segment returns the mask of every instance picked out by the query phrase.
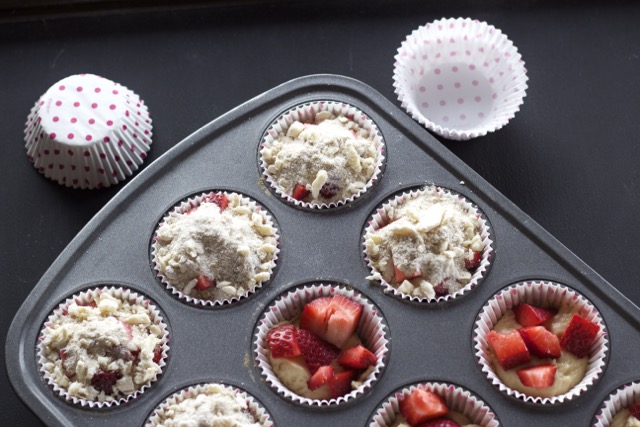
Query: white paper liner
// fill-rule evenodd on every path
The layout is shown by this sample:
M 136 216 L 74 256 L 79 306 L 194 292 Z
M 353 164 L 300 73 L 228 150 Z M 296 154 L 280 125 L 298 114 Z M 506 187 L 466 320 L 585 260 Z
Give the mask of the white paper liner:
M 432 131 L 448 139 L 465 140 L 485 135 L 506 125 L 519 109 L 526 95 L 528 76 L 521 56 L 511 40 L 498 29 L 486 23 L 464 18 L 437 20 L 413 31 L 402 44 L 395 57 L 394 72 L 394 87 L 403 108 L 416 120 Z
M 500 424 L 495 415 L 487 404 L 462 387 L 450 384 L 437 382 L 427 382 L 406 387 L 395 393 L 378 408 L 372 417 L 369 427 L 391 427 L 396 421 L 400 415 L 399 405 L 399 401 L 408 396 L 416 389 L 420 389 L 432 392 L 437 394 L 443 398 L 449 410 L 461 413 L 467 417 L 472 423 L 477 424 L 483 427 L 498 427 Z
M 386 202 L 368 219 L 367 226 L 364 231 L 362 243 L 364 257 L 368 267 L 374 276 L 380 276 L 378 279 L 386 294 L 409 301 L 420 303 L 440 303 L 452 300 L 466 294 L 477 286 L 487 275 L 493 250 L 489 224 L 480 210 L 463 196 L 443 187 L 429 185 L 424 188 L 405 191 Z M 402 205 L 405 201 L 433 191 L 439 191 L 460 201 L 472 211 L 476 213 L 481 236 L 484 247 L 480 264 L 474 272 L 469 282 L 464 287 L 453 293 L 432 298 L 413 296 L 400 291 L 385 280 L 382 275 L 375 267 L 367 252 L 365 244 L 366 236 L 369 231 L 376 231 L 389 223 L 388 211 L 392 208 Z
M 178 298 L 183 301 L 193 305 L 214 307 L 234 303 L 251 295 L 261 288 L 264 284 L 270 280 L 274 271 L 280 250 L 279 247 L 279 237 L 278 230 L 269 212 L 250 198 L 241 194 L 227 191 L 214 191 L 205 192 L 201 194 L 191 197 L 177 205 L 165 215 L 158 225 L 155 232 L 151 248 L 151 260 L 154 267 L 154 271 L 161 282 Z M 228 197 L 232 194 L 237 194 L 242 205 L 247 206 L 253 211 L 261 215 L 264 219 L 265 223 L 271 225 L 274 230 L 274 237 L 276 241 L 276 249 L 270 262 L 270 276 L 269 280 L 257 282 L 254 288 L 249 290 L 240 296 L 216 300 L 207 300 L 193 297 L 185 294 L 179 289 L 171 284 L 170 280 L 163 275 L 157 267 L 156 256 L 157 246 L 155 237 L 158 230 L 161 227 L 168 217 L 176 217 L 200 205 L 204 197 L 213 194 L 223 194 Z
M 256 328 L 254 344 L 254 356 L 261 374 L 275 391 L 288 400 L 298 405 L 314 407 L 326 407 L 340 405 L 355 400 L 370 390 L 379 379 L 384 369 L 389 349 L 389 343 L 387 335 L 388 328 L 377 308 L 361 293 L 338 284 L 330 284 L 320 283 L 295 289 L 280 297 L 266 309 Z M 284 386 L 272 369 L 269 360 L 269 350 L 266 337 L 269 330 L 279 323 L 289 320 L 301 314 L 306 304 L 315 298 L 340 294 L 364 306 L 356 332 L 367 349 L 376 355 L 377 361 L 373 371 L 360 387 L 343 396 L 337 398 L 320 400 L 307 398 L 294 393 Z
M 358 109 L 344 102 L 326 101 L 316 101 L 296 106 L 286 111 L 269 126 L 262 138 L 260 145 L 260 151 L 271 144 L 277 139 L 279 133 L 284 132 L 296 121 L 313 123 L 318 112 L 328 111 L 337 116 L 344 116 L 354 121 L 362 128 L 369 132 L 369 139 L 375 142 L 378 153 L 378 161 L 372 176 L 360 191 L 348 198 L 329 203 L 310 203 L 295 199 L 284 191 L 270 175 L 267 171 L 267 163 L 259 152 L 259 161 L 265 180 L 274 191 L 285 201 L 298 207 L 315 210 L 333 208 L 348 204 L 365 194 L 378 180 L 384 164 L 385 145 L 381 134 L 375 123 L 364 113 Z
M 162 420 L 162 416 L 169 406 L 179 403 L 187 399 L 196 397 L 202 393 L 208 394 L 206 389 L 209 384 L 217 385 L 225 389 L 236 393 L 242 396 L 247 402 L 249 412 L 262 427 L 271 427 L 274 425 L 270 415 L 260 403 L 251 395 L 247 392 L 237 387 L 221 383 L 210 383 L 208 384 L 201 384 L 187 387 L 174 393 L 168 397 L 154 410 L 145 423 L 145 427 L 154 427 L 160 424 Z
M 94 409 L 103 409 L 118 406 L 138 398 L 155 382 L 162 373 L 167 361 L 169 346 L 169 333 L 167 327 L 158 310 L 146 297 L 126 288 L 120 287 L 108 287 L 107 286 L 88 289 L 73 295 L 58 305 L 48 317 L 42 328 L 39 338 L 37 354 L 39 369 L 46 383 L 52 387 L 54 392 L 63 398 L 66 402 Z M 162 347 L 162 355 L 158 365 L 158 369 L 154 378 L 133 393 L 113 401 L 92 401 L 77 397 L 69 394 L 66 389 L 58 385 L 50 374 L 45 368 L 43 364 L 48 363 L 43 342 L 45 330 L 58 318 L 63 316 L 69 306 L 74 302 L 82 305 L 96 300 L 101 293 L 107 293 L 115 298 L 127 301 L 131 304 L 146 306 L 152 322 L 160 327 L 163 332 Z
M 134 92 L 119 84 L 92 74 L 72 75 L 53 85 L 36 102 L 29 115 L 24 130 L 27 153 L 30 162 L 46 177 L 66 187 L 86 189 L 104 188 L 124 180 L 135 172 L 143 162 L 150 148 L 152 133 L 151 119 L 146 105 Z
M 634 381 L 619 388 L 609 396 L 607 400 L 602 405 L 595 417 L 594 427 L 609 427 L 614 417 L 621 411 L 628 408 L 638 402 L 640 402 L 640 381 Z
M 608 341 L 606 327 L 600 314 L 593 304 L 574 290 L 564 285 L 551 282 L 539 281 L 526 281 L 505 288 L 490 299 L 482 309 L 475 324 L 474 335 L 474 342 L 475 354 L 482 371 L 493 385 L 508 396 L 530 403 L 540 405 L 552 405 L 564 403 L 582 394 L 595 384 L 602 374 L 605 366 L 608 349 Z M 529 396 L 517 390 L 512 389 L 503 384 L 491 365 L 487 335 L 506 312 L 521 303 L 527 303 L 535 306 L 552 307 L 578 307 L 577 313 L 598 325 L 600 329 L 591 349 L 586 373 L 583 379 L 569 391 L 561 395 L 550 397 Z

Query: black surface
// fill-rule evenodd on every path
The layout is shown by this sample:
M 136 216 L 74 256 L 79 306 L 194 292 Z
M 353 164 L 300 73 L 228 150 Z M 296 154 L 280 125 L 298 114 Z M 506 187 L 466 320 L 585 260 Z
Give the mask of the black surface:
M 413 2 L 367 2 L 366 7 L 350 2 L 309 3 L 200 8 L 173 12 L 169 10 L 95 13 L 90 15 L 7 22 L 0 24 L 0 76 L 3 90 L 0 100 L 0 127 L 5 145 L 0 162 L 3 176 L 0 240 L 3 244 L 1 263 L 5 290 L 0 317 L 2 341 L 14 313 L 45 271 L 74 236 L 123 185 L 99 191 L 68 190 L 44 179 L 27 161 L 21 134 L 29 110 L 39 95 L 59 79 L 80 72 L 98 73 L 132 88 L 145 99 L 154 118 L 154 142 L 145 166 L 196 129 L 246 100 L 278 84 L 301 75 L 329 72 L 351 76 L 369 84 L 396 103 L 391 81 L 394 53 L 407 34 L 420 25 L 443 16 L 468 16 L 488 22 L 504 31 L 521 51 L 530 75 L 528 95 L 516 118 L 498 133 L 467 142 L 440 141 L 633 301 L 640 304 L 638 264 L 640 260 L 640 221 L 636 218 L 640 205 L 640 148 L 636 140 L 640 130 L 637 114 L 640 106 L 640 27 L 640 5 L 629 3 L 600 4 L 593 2 L 558 6 L 551 2 Z M 20 403 L 3 374 L 1 425 L 38 425 L 37 419 Z

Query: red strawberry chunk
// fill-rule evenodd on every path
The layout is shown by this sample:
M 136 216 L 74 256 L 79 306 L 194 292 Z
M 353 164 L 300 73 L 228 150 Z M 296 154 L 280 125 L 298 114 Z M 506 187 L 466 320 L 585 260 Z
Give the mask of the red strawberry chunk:
M 445 296 L 449 294 L 449 290 L 443 281 L 443 282 L 441 282 L 435 286 L 434 285 L 434 290 L 437 298 L 438 297 Z
M 301 354 L 297 339 L 298 332 L 294 325 L 282 325 L 270 330 L 267 336 L 267 341 L 272 357 L 277 358 L 286 358 L 298 356 Z
M 332 312 L 331 305 L 332 297 L 320 297 L 306 304 L 301 315 L 300 322 L 300 329 L 308 330 L 319 336 L 323 336 L 327 329 L 329 316 L 330 316 Z
M 331 394 L 332 398 L 337 398 L 346 394 L 351 391 L 351 382 L 353 378 L 353 372 L 349 371 L 344 371 L 346 372 L 337 373 L 333 376 L 329 378 L 328 384 Z
M 506 334 L 500 334 L 494 331 L 490 331 L 487 335 L 487 339 L 494 352 L 501 366 L 505 369 L 510 369 L 521 364 L 528 362 L 530 359 L 530 354 L 525 343 L 520 334 L 516 331 Z
M 225 210 L 228 206 L 229 202 L 228 203 L 228 199 L 225 194 L 221 193 L 212 193 L 208 195 L 202 200 L 204 201 L 217 204 L 220 208 L 221 212 Z
M 162 345 L 158 344 L 154 349 L 154 353 L 153 351 L 154 356 L 152 360 L 153 360 L 153 362 L 157 364 L 161 361 L 162 357 L 163 350 Z M 136 356 L 135 354 L 134 357 Z
M 59 351 L 59 356 L 62 361 L 64 361 L 68 358 L 68 354 L 65 348 L 64 348 Z
M 302 200 L 307 197 L 310 193 L 311 192 L 307 189 L 305 185 L 299 183 L 295 185 L 295 186 L 292 193 L 292 197 L 297 200 Z
M 329 199 L 337 195 L 340 191 L 340 186 L 337 184 L 333 182 L 326 182 L 321 188 L 319 192 L 322 197 L 326 199 Z
M 516 372 L 523 385 L 534 388 L 545 388 L 553 385 L 557 368 L 555 365 L 540 365 L 518 370 Z
M 323 338 L 327 341 L 341 348 L 342 348 L 355 332 L 358 326 L 363 308 L 364 307 L 360 304 L 342 295 L 338 294 L 333 297 L 331 304 L 331 308 L 332 312 L 328 320 L 327 330 Z
M 325 384 L 329 382 L 334 375 L 334 371 L 333 367 L 329 366 L 321 366 L 311 377 L 307 383 L 308 388 L 313 391 Z
M 638 419 L 640 419 L 640 402 L 637 403 L 629 407 L 628 409 L 631 415 Z
M 337 360 L 340 365 L 346 368 L 355 369 L 363 369 L 375 364 L 377 361 L 377 356 L 362 345 L 357 345 L 357 346 L 344 350 L 340 355 Z
M 560 341 L 560 344 L 562 348 L 580 358 L 588 356 L 591 347 L 595 340 L 600 329 L 599 325 L 586 319 L 578 314 L 574 314 L 565 332 Z
M 445 418 L 440 418 L 432 420 L 431 420 L 421 424 L 417 427 L 460 427 L 460 424 L 451 419 Z
M 111 394 L 113 390 L 113 386 L 116 384 L 117 380 L 121 378 L 121 374 L 116 371 L 99 371 L 94 374 L 91 380 L 91 384 L 96 390 L 104 392 L 106 394 Z
M 525 303 L 518 305 L 513 309 L 517 322 L 524 327 L 537 326 L 552 318 L 557 314 L 557 310 L 539 308 Z
M 408 274 L 404 273 L 402 270 L 395 266 L 394 265 L 395 280 L 397 284 L 401 284 L 404 280 L 409 280 L 421 277 L 422 276 L 421 272 L 417 270 L 412 273 Z
M 535 327 L 520 328 L 518 331 L 523 339 L 528 350 L 533 354 L 540 357 L 549 358 L 556 358 L 560 357 L 561 353 L 560 341 L 556 335 L 546 329 L 542 326 L 533 326 Z
M 216 282 L 215 280 L 211 279 L 204 275 L 200 275 L 199 277 L 198 275 L 197 281 L 195 287 L 198 291 L 203 291 L 215 286 Z
M 307 367 L 312 375 L 322 366 L 329 365 L 335 360 L 340 352 L 338 348 L 322 339 L 318 336 L 304 329 L 300 329 L 297 333 L 297 340 L 300 351 Z
M 482 256 L 482 253 L 478 251 L 472 251 L 472 252 L 468 258 L 465 258 L 464 262 L 465 264 L 465 268 L 469 271 L 475 270 L 480 265 Z
M 420 389 L 416 389 L 408 396 L 399 401 L 399 409 L 401 413 L 410 425 L 414 426 L 424 422 L 442 417 L 448 413 L 448 409 L 443 399 L 438 395 L 432 392 Z

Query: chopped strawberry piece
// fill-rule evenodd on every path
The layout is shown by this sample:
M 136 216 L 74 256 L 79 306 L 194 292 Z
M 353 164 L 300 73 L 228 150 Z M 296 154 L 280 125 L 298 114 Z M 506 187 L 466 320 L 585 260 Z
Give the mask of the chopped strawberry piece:
M 297 333 L 297 340 L 300 351 L 307 367 L 312 375 L 322 366 L 329 365 L 335 360 L 340 352 L 338 348 L 322 339 L 318 336 L 304 329 L 300 329 Z
M 481 261 L 482 253 L 478 251 L 472 251 L 472 252 L 470 256 L 471 257 L 465 258 L 464 262 L 465 264 L 465 268 L 469 271 L 475 270 L 480 265 Z
M 302 200 L 307 197 L 310 193 L 311 192 L 307 189 L 305 185 L 299 183 L 295 185 L 295 186 L 292 193 L 292 197 L 297 200 Z
M 331 392 L 331 396 L 334 398 L 337 398 L 346 394 L 351 391 L 351 382 L 353 378 L 353 372 L 349 371 L 344 371 L 346 372 L 337 373 L 333 376 L 329 378 L 328 385 Z
M 65 348 L 64 348 L 59 351 L 59 356 L 62 361 L 65 361 L 68 357 L 68 356 L 67 352 Z
M 524 327 L 537 326 L 552 318 L 557 314 L 557 310 L 539 308 L 525 303 L 518 305 L 513 309 L 517 322 Z
M 416 271 L 410 274 L 406 274 L 401 270 L 398 267 L 394 266 L 395 280 L 398 285 L 402 283 L 405 280 L 410 280 L 416 278 L 418 278 L 422 276 L 421 272 L 416 270 Z
M 268 346 L 273 358 L 286 358 L 299 356 L 301 353 L 297 340 L 298 332 L 294 325 L 282 325 L 270 330 L 267 336 Z
M 225 194 L 221 193 L 212 193 L 208 195 L 202 200 L 204 201 L 217 204 L 220 208 L 221 212 L 225 210 L 227 208 L 229 203 L 228 199 Z
M 337 362 L 345 368 L 356 369 L 364 369 L 371 365 L 375 364 L 377 361 L 377 356 L 360 344 L 356 346 L 345 350 L 339 355 Z
M 158 364 L 162 358 L 163 349 L 161 345 L 159 343 L 154 349 L 154 353 L 153 351 L 154 356 L 152 360 L 153 360 L 154 363 Z
M 576 356 L 581 358 L 587 356 L 591 347 L 595 340 L 600 329 L 599 325 L 577 314 L 574 314 L 560 342 L 561 347 Z
M 323 336 L 327 329 L 329 316 L 332 314 L 331 305 L 332 297 L 320 297 L 306 304 L 301 315 L 300 322 L 300 329 L 308 330 L 319 336 Z
M 560 341 L 556 335 L 546 329 L 542 326 L 533 326 L 535 327 L 520 328 L 518 331 L 523 339 L 530 353 L 540 357 L 549 358 L 556 358 L 560 357 L 561 353 Z
M 431 420 L 421 424 L 417 427 L 460 427 L 460 424 L 451 419 L 445 418 L 440 418 L 432 420 Z
M 640 402 L 637 403 L 629 407 L 628 409 L 631 415 L 638 419 L 640 419 Z
M 420 389 L 416 389 L 408 396 L 399 401 L 399 409 L 401 413 L 410 425 L 414 426 L 429 420 L 435 419 L 442 417 L 448 413 L 448 409 L 443 399 L 438 395 L 432 392 Z
M 328 320 L 327 330 L 323 338 L 327 341 L 341 348 L 342 348 L 355 332 L 358 326 L 363 309 L 362 305 L 342 295 L 338 294 L 333 296 L 331 303 L 331 308 L 332 312 Z
M 332 182 L 327 182 L 321 187 L 320 192 L 319 192 L 322 197 L 326 199 L 329 199 L 335 196 L 340 192 L 340 188 L 336 183 Z
M 199 291 L 203 291 L 215 286 L 216 282 L 216 281 L 211 279 L 204 275 L 200 275 L 197 279 L 197 284 L 196 282 L 195 288 Z
M 313 391 L 325 384 L 329 382 L 329 381 L 334 375 L 334 371 L 333 367 L 329 366 L 321 366 L 311 377 L 307 383 L 308 388 Z
M 434 285 L 434 290 L 437 297 L 445 296 L 449 294 L 449 290 L 448 289 L 445 285 L 444 281 L 442 282 L 441 282 L 435 286 Z
M 490 331 L 487 335 L 487 339 L 495 354 L 501 366 L 505 369 L 510 369 L 530 360 L 530 354 L 525 343 L 520 334 L 516 331 L 506 334 L 500 334 L 494 331 Z
M 96 390 L 104 392 L 106 394 L 111 394 L 113 386 L 116 384 L 117 380 L 121 378 L 121 374 L 116 371 L 99 371 L 94 374 L 91 380 L 91 384 Z
M 540 365 L 518 370 L 516 372 L 519 377 L 522 384 L 528 387 L 539 388 L 545 388 L 553 385 L 557 368 L 555 365 Z

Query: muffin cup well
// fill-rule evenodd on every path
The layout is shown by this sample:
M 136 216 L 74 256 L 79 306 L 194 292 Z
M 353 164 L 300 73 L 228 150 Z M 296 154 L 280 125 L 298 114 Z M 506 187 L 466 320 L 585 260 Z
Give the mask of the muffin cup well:
M 178 204 L 165 215 L 160 221 L 155 231 L 151 247 L 151 260 L 155 273 L 162 284 L 174 295 L 180 300 L 189 304 L 206 307 L 214 307 L 234 303 L 251 295 L 261 288 L 265 283 L 271 280 L 276 264 L 279 252 L 279 237 L 277 228 L 275 222 L 269 212 L 255 201 L 248 197 L 238 193 L 223 191 L 210 191 L 193 196 L 185 200 Z M 200 205 L 208 196 L 222 194 L 228 198 L 232 195 L 238 195 L 238 206 L 245 206 L 263 218 L 263 223 L 271 226 L 274 231 L 274 237 L 276 244 L 276 248 L 270 261 L 269 279 L 258 282 L 252 289 L 246 291 L 243 295 L 213 300 L 207 300 L 193 297 L 184 293 L 178 288 L 172 284 L 170 280 L 161 273 L 157 266 L 157 245 L 156 234 L 158 230 L 169 217 L 177 217 L 184 214 Z
M 450 411 L 459 412 L 468 418 L 473 423 L 485 427 L 496 427 L 500 425 L 495 415 L 487 404 L 462 387 L 450 384 L 437 382 L 426 382 L 405 387 L 391 396 L 379 407 L 371 418 L 369 427 L 392 427 L 397 420 L 400 414 L 399 405 L 399 401 L 408 396 L 416 389 L 421 389 L 435 393 L 442 397 Z
M 24 137 L 28 158 L 40 173 L 59 184 L 74 188 L 89 189 L 106 187 L 124 180 L 135 172 L 145 159 L 150 148 L 152 132 L 151 119 L 146 105 L 134 92 L 119 84 L 92 74 L 72 75 L 56 83 L 41 96 L 32 108 L 25 125 Z
M 614 392 L 610 394 L 608 398 L 603 403 L 595 417 L 593 427 L 609 427 L 615 416 L 621 411 L 628 408 L 638 402 L 640 402 L 640 381 L 635 381 L 629 384 L 626 384 L 619 388 Z
M 74 294 L 58 305 L 48 317 L 41 331 L 37 348 L 37 356 L 39 368 L 45 382 L 51 386 L 54 392 L 67 402 L 89 408 L 101 409 L 119 406 L 140 397 L 151 384 L 155 382 L 161 374 L 166 363 L 169 349 L 169 333 L 158 309 L 146 297 L 126 288 L 120 287 L 105 287 L 93 288 Z M 162 344 L 162 352 L 156 375 L 139 389 L 128 395 L 112 401 L 97 401 L 84 399 L 69 394 L 67 390 L 58 384 L 46 368 L 46 364 L 50 363 L 46 356 L 46 349 L 43 343 L 45 330 L 57 319 L 64 316 L 69 306 L 74 302 L 79 305 L 87 305 L 96 300 L 101 293 L 107 293 L 111 296 L 134 305 L 145 306 L 152 322 L 163 331 Z
M 465 140 L 485 135 L 506 125 L 519 109 L 526 95 L 528 76 L 521 56 L 511 40 L 498 29 L 484 22 L 468 19 L 459 18 L 437 20 L 420 27 L 412 32 L 401 45 L 395 58 L 394 71 L 394 87 L 403 108 L 417 121 L 436 133 L 448 139 Z
M 310 407 L 324 407 L 341 405 L 355 400 L 369 391 L 381 376 L 385 366 L 389 350 L 388 328 L 378 308 L 359 292 L 339 284 L 327 283 L 319 283 L 296 288 L 277 298 L 265 311 L 256 326 L 254 344 L 254 356 L 259 371 L 274 391 L 286 399 L 298 405 Z M 301 314 L 306 304 L 319 297 L 329 296 L 340 294 L 364 306 L 360 321 L 356 331 L 365 346 L 376 355 L 377 361 L 372 372 L 360 387 L 343 396 L 337 398 L 320 400 L 307 398 L 294 393 L 283 385 L 271 367 L 267 339 L 268 331 L 282 322 L 291 320 Z
M 331 101 L 316 101 L 298 105 L 286 111 L 270 124 L 261 139 L 258 163 L 265 180 L 269 186 L 281 199 L 290 204 L 300 208 L 312 210 L 322 210 L 337 207 L 351 203 L 362 196 L 370 190 L 380 177 L 384 165 L 385 155 L 384 157 L 385 146 L 383 138 L 376 124 L 364 113 L 357 108 L 343 102 Z M 377 152 L 377 161 L 373 174 L 359 191 L 347 198 L 329 203 L 311 203 L 298 200 L 279 186 L 275 179 L 267 171 L 268 165 L 262 153 L 263 149 L 271 146 L 281 133 L 286 133 L 290 126 L 296 121 L 304 123 L 313 123 L 316 115 L 321 112 L 330 112 L 336 117 L 343 116 L 353 121 L 363 129 L 368 130 L 368 139 L 374 142 Z
M 363 236 L 363 256 L 372 274 L 370 279 L 379 281 L 385 292 L 403 300 L 420 303 L 439 303 L 451 301 L 471 291 L 486 277 L 494 251 L 492 245 L 489 223 L 480 210 L 463 196 L 443 187 L 435 186 L 428 186 L 424 188 L 408 190 L 388 200 L 369 217 Z M 457 199 L 471 211 L 475 212 L 478 222 L 480 235 L 484 246 L 482 253 L 480 265 L 475 270 L 469 282 L 464 287 L 453 293 L 433 298 L 414 296 L 400 291 L 385 280 L 380 271 L 377 270 L 366 248 L 366 236 L 368 232 L 379 230 L 390 223 L 389 211 L 418 196 L 431 192 L 439 192 Z
M 194 398 L 201 394 L 209 394 L 216 393 L 220 389 L 238 394 L 242 399 L 246 400 L 247 407 L 247 411 L 261 427 L 271 427 L 274 425 L 270 415 L 260 403 L 251 395 L 242 389 L 222 383 L 207 383 L 190 386 L 182 389 L 170 395 L 159 405 L 154 410 L 145 423 L 145 427 L 154 427 L 160 424 L 164 414 L 170 406 L 177 404 L 187 399 Z
M 608 353 L 608 342 L 607 333 L 604 322 L 599 312 L 594 305 L 583 296 L 567 286 L 555 283 L 542 281 L 527 281 L 507 287 L 492 297 L 481 310 L 475 323 L 474 336 L 474 346 L 479 366 L 490 382 L 506 395 L 530 403 L 540 405 L 553 405 L 567 402 L 576 397 L 581 395 L 597 382 L 603 373 Z M 552 307 L 559 307 L 563 306 L 577 309 L 577 313 L 598 325 L 600 329 L 589 354 L 588 366 L 584 377 L 579 383 L 566 393 L 557 396 L 549 397 L 531 396 L 510 388 L 503 383 L 494 371 L 489 354 L 489 346 L 486 336 L 506 312 L 521 303 L 527 303 L 535 306 Z

